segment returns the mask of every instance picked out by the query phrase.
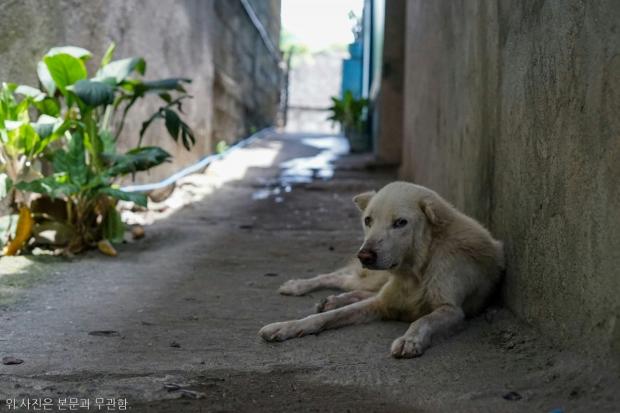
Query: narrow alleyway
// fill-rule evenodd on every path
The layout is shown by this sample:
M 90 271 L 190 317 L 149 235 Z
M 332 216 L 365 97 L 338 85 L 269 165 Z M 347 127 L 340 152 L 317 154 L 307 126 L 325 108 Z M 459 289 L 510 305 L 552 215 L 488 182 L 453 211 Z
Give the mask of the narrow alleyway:
M 341 142 L 337 139 L 287 134 L 271 136 L 239 151 L 210 169 L 208 175 L 235 171 L 229 180 L 198 202 L 187 206 L 147 228 L 144 240 L 121 246 L 114 260 L 94 252 L 69 260 L 29 257 L 0 260 L 0 285 L 4 292 L 0 317 L 0 353 L 25 360 L 20 365 L 0 365 L 0 400 L 48 397 L 127 398 L 132 411 L 164 412 L 199 411 L 311 411 L 418 412 L 429 411 L 488 412 L 612 411 L 620 400 L 618 379 L 597 364 L 567 351 L 559 351 L 504 310 L 493 310 L 469 322 L 466 330 L 449 340 L 439 343 L 419 359 L 396 360 L 389 357 L 390 343 L 407 329 L 404 323 L 387 322 L 351 327 L 277 344 L 262 343 L 256 332 L 265 323 L 304 316 L 313 311 L 313 304 L 330 293 L 322 290 L 305 297 L 278 296 L 277 287 L 289 278 L 306 277 L 337 268 L 355 252 L 362 238 L 357 212 L 350 199 L 357 192 L 378 187 L 393 179 L 393 171 L 368 164 L 368 158 L 346 155 L 337 160 L 335 172 L 325 165 Z M 5 275 L 17 271 L 26 281 Z

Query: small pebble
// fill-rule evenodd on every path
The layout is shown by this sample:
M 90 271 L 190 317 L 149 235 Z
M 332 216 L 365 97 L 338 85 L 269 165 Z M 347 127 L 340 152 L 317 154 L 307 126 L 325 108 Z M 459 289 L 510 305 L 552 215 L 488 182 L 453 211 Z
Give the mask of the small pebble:
M 133 239 L 140 239 L 144 237 L 145 236 L 145 232 L 144 227 L 143 227 L 139 225 L 136 225 L 131 227 L 131 234 Z
M 11 356 L 7 356 L 2 358 L 2 363 L 5 365 L 15 365 L 22 364 L 24 361 L 21 359 L 16 358 Z
M 512 401 L 517 401 L 522 399 L 522 397 L 519 393 L 512 391 L 510 391 L 502 396 L 505 400 Z

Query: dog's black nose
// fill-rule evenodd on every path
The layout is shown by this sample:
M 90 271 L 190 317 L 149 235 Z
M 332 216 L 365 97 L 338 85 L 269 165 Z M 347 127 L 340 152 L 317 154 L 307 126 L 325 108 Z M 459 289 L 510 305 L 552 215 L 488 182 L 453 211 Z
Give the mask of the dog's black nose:
M 375 251 L 368 249 L 363 249 L 359 251 L 357 256 L 361 263 L 365 266 L 371 266 L 375 264 L 377 259 L 377 255 Z

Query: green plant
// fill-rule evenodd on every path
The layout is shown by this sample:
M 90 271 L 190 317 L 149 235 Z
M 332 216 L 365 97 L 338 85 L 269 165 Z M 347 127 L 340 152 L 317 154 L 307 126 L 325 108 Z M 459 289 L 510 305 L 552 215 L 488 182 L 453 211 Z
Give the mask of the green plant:
M 11 83 L 2 83 L 0 90 L 0 199 L 11 194 L 12 184 L 17 181 L 39 177 L 37 159 L 45 150 L 50 143 L 61 137 L 68 128 L 69 122 L 44 113 L 39 116 L 36 122 L 30 122 L 30 112 L 31 106 L 42 109 L 51 102 L 37 89 L 26 86 L 21 86 Z M 58 112 L 56 106 L 49 105 L 48 112 Z M 18 100 L 17 95 L 23 95 L 22 99 Z
M 328 119 L 339 123 L 347 135 L 349 131 L 360 132 L 364 129 L 364 122 L 365 112 L 368 105 L 368 100 L 364 98 L 355 98 L 350 90 L 347 90 L 343 95 L 342 99 L 335 97 L 331 97 L 332 105 L 329 109 L 331 111 L 331 115 Z
M 218 154 L 222 154 L 223 153 L 230 148 L 226 141 L 222 140 L 221 140 L 216 144 L 215 148 L 215 152 Z
M 36 66 L 41 88 L 4 84 L 0 96 L 0 160 L 5 178 L 0 180 L 0 195 L 17 191 L 18 203 L 27 204 L 33 192 L 65 203 L 65 213 L 53 215 L 44 210 L 38 211 L 37 224 L 44 227 L 49 226 L 51 221 L 69 235 L 68 249 L 75 253 L 104 239 L 114 242 L 122 241 L 124 226 L 116 209 L 116 201 L 124 199 L 146 207 L 147 198 L 144 194 L 123 192 L 118 188 L 118 180 L 125 175 L 147 170 L 169 160 L 171 155 L 157 146 L 141 146 L 144 133 L 155 120 L 162 119 L 170 136 L 189 150 L 195 141 L 193 130 L 181 119 L 182 102 L 189 97 L 183 86 L 189 79 L 179 78 L 145 81 L 139 78 L 146 72 L 146 62 L 141 58 L 112 60 L 115 47 L 112 43 L 102 59 L 98 70 L 89 78 L 85 62 L 93 56 L 88 50 L 70 46 L 51 49 Z M 136 147 L 124 153 L 118 153 L 117 144 L 131 108 L 141 99 L 151 95 L 159 96 L 164 104 L 142 124 Z M 36 114 L 37 122 L 30 122 L 30 114 Z

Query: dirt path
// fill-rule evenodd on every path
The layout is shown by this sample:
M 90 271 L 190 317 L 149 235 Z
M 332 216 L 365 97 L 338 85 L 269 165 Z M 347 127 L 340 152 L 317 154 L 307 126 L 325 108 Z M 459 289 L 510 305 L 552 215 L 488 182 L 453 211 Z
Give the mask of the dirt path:
M 332 156 L 324 150 L 338 143 L 330 139 L 302 141 L 300 136 L 280 135 L 258 142 L 219 165 L 211 174 L 234 169 L 231 180 L 200 202 L 187 206 L 148 228 L 144 240 L 121 247 L 119 257 L 112 259 L 93 253 L 72 260 L 33 258 L 0 259 L 0 292 L 4 304 L 0 316 L 0 353 L 24 360 L 20 365 L 0 365 L 0 399 L 52 398 L 57 405 L 59 398 L 89 399 L 93 411 L 96 398 L 126 398 L 132 411 L 158 412 L 243 411 L 485 412 L 620 411 L 619 378 L 600 361 L 588 360 L 573 352 L 556 349 L 531 329 L 514 319 L 506 310 L 494 311 L 469 322 L 466 331 L 430 349 L 421 359 L 396 360 L 389 357 L 389 344 L 408 327 L 395 321 L 348 328 L 277 344 L 262 343 L 255 333 L 265 323 L 307 315 L 327 291 L 298 298 L 277 295 L 277 286 L 288 278 L 309 276 L 335 268 L 348 258 L 360 243 L 361 231 L 351 195 L 392 180 L 388 171 L 363 168 L 363 158 L 344 157 L 332 180 L 305 182 L 306 178 L 328 176 L 332 172 L 322 164 Z

